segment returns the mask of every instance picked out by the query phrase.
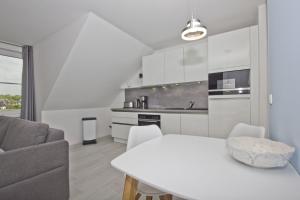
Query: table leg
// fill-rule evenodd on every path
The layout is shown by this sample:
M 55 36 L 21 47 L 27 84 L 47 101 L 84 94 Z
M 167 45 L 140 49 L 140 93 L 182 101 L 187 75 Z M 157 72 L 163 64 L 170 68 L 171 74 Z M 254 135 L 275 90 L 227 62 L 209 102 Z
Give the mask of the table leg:
M 158 197 L 160 198 L 158 199 L 163 200 L 172 200 L 173 199 L 171 194 L 166 194 Z
M 137 191 L 137 187 L 138 181 L 131 177 L 127 175 L 126 176 L 124 185 L 123 196 L 123 200 L 135 200 L 135 198 Z

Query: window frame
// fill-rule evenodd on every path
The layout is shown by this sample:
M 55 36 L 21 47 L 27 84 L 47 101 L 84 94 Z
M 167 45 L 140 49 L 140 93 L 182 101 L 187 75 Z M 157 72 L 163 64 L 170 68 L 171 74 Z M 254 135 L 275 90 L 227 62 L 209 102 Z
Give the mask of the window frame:
M 14 58 L 23 59 L 22 54 L 22 48 L 21 46 L 13 45 L 8 43 L 2 42 L 0 40 L 0 54 L 1 56 L 5 56 Z M 19 118 L 21 113 L 21 109 L 16 109 L 14 113 L 13 110 L 7 111 L 0 111 L 0 115 L 8 116 L 13 117 L 17 117 Z M 8 84 L 17 85 L 17 83 L 3 82 L 0 81 L 1 84 Z M 22 79 L 20 85 L 22 89 Z M 22 94 L 20 94 L 21 96 L 22 98 Z M 23 66 L 22 67 L 23 69 Z

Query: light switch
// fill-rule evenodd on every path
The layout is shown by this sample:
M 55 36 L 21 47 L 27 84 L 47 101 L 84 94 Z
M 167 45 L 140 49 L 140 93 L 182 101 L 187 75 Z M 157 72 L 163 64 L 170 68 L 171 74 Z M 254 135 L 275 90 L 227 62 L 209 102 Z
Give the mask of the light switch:
M 272 94 L 269 94 L 269 104 L 272 105 L 273 101 L 273 99 Z

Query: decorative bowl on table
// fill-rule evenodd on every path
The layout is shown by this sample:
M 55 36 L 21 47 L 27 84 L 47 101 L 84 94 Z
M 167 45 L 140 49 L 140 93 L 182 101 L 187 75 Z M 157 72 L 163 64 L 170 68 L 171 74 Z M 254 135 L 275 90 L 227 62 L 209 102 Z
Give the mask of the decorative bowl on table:
M 291 157 L 295 151 L 295 148 L 280 142 L 276 142 L 268 139 L 263 138 L 247 137 L 231 137 L 227 139 L 227 148 L 231 156 L 235 159 L 241 162 L 254 167 L 265 168 L 284 167 L 288 162 Z

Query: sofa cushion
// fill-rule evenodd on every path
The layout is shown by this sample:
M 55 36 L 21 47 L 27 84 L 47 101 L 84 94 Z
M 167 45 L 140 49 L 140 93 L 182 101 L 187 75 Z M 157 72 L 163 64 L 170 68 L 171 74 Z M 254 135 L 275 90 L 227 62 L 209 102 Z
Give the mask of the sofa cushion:
M 29 146 L 40 144 L 45 142 L 48 132 L 49 126 L 46 124 L 35 122 L 28 121 L 16 118 L 10 122 L 8 127 L 7 132 L 2 143 L 1 148 L 5 150 L 5 151 L 24 147 Z
M 6 134 L 8 127 L 9 124 L 12 119 L 13 121 L 13 118 L 12 117 L 0 116 L 0 147 L 2 143 Z
M 64 132 L 62 130 L 51 128 L 49 128 L 48 133 L 46 140 L 46 142 L 51 142 L 59 140 L 63 140 L 64 138 Z
M 0 148 L 0 154 L 6 152 L 4 150 Z

